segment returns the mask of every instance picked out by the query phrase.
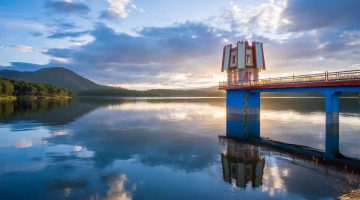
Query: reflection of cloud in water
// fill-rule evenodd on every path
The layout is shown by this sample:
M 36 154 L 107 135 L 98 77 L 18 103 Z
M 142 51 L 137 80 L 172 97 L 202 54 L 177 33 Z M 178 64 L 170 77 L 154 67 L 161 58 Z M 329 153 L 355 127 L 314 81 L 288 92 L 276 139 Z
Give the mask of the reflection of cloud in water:
M 74 152 L 78 152 L 82 151 L 83 147 L 82 149 L 82 146 L 74 146 Z
M 47 154 L 53 156 L 75 156 L 79 158 L 89 158 L 94 156 L 94 152 L 92 151 L 86 150 L 88 149 L 84 147 L 79 145 L 71 145 L 59 144 L 61 145 L 57 145 L 49 146 L 47 149 Z
M 110 188 L 107 192 L 106 200 L 132 200 L 131 193 L 126 191 L 125 187 L 125 183 L 127 180 L 127 179 L 126 175 L 120 175 L 119 177 L 110 183 Z
M 43 127 L 39 127 L 33 130 L 25 130 L 18 132 L 17 131 L 15 135 L 11 127 L 1 127 L 0 125 L 0 134 L 1 138 L 0 143 L 0 148 L 3 147 L 27 148 L 33 147 L 40 144 L 43 144 L 43 138 L 49 136 L 49 130 L 48 130 Z
M 15 146 L 17 148 L 27 148 L 32 147 L 32 141 L 31 141 L 27 139 L 22 139 L 16 143 Z
M 287 173 L 281 173 L 284 171 L 280 171 L 280 167 L 277 165 L 276 160 L 274 157 L 269 157 L 267 161 L 267 165 L 271 165 L 272 166 L 265 167 L 264 171 L 263 180 L 263 184 L 262 191 L 267 192 L 268 192 L 270 196 L 276 196 L 274 195 L 280 192 L 281 193 L 285 193 L 287 190 L 284 184 L 283 175 Z
M 68 130 L 55 130 L 52 134 L 53 137 L 62 136 L 69 135 L 70 133 L 70 131 Z
M 109 184 L 109 188 L 106 192 L 106 196 L 104 197 L 103 198 L 101 194 L 97 193 L 89 198 L 91 200 L 131 200 L 132 198 L 132 193 L 126 190 L 125 184 L 126 184 L 128 177 L 124 174 L 120 174 L 122 175 L 116 174 L 118 175 L 113 175 L 106 177 L 103 178 L 108 179 L 107 182 Z M 136 189 L 135 184 L 131 191 L 135 191 Z
M 156 112 L 157 117 L 162 120 L 189 120 L 206 118 L 207 119 L 220 119 L 225 118 L 226 114 L 224 107 L 217 106 L 213 106 L 208 104 L 184 103 L 165 103 L 157 104 L 146 102 L 138 102 L 134 103 L 126 103 L 118 105 L 111 105 L 107 106 L 107 109 L 112 110 L 126 111 L 149 112 Z
M 295 122 L 301 124 L 317 124 L 324 125 L 325 121 L 325 114 L 324 112 L 320 112 L 302 113 L 291 110 L 280 111 L 272 110 L 263 110 L 260 115 L 262 124 L 270 121 L 274 121 L 286 123 L 293 123 Z M 344 115 L 340 114 L 340 120 L 342 125 L 347 126 L 358 126 L 359 124 L 359 116 L 357 115 L 351 116 L 353 115 Z

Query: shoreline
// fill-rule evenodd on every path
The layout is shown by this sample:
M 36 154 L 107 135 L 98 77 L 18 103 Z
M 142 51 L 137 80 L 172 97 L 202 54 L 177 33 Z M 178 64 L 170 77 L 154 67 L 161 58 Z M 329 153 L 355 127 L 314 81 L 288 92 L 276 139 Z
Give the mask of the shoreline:
M 0 96 L 0 101 L 8 101 L 25 100 L 29 100 L 46 99 L 70 99 L 74 97 L 68 96 Z

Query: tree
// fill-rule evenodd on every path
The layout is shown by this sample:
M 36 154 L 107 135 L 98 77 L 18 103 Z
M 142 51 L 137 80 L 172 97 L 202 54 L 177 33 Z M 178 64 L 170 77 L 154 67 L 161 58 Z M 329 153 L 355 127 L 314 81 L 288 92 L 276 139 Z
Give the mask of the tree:
M 3 85 L 1 79 L 0 82 L 0 95 L 3 95 Z
M 10 81 L 4 80 L 3 81 L 3 94 L 6 95 L 10 96 L 12 95 L 14 91 L 14 87 L 12 83 Z
M 37 91 L 36 95 L 39 96 L 46 96 L 48 95 L 48 91 L 45 85 L 41 83 L 39 84 L 37 84 L 36 87 Z

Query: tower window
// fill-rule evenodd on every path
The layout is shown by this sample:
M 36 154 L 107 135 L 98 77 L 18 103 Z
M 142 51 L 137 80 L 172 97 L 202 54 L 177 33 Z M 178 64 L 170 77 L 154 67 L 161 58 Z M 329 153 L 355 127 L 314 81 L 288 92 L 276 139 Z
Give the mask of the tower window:
M 251 64 L 251 56 L 249 55 L 247 55 L 247 64 Z
M 236 64 L 236 58 L 235 54 L 232 58 L 232 63 L 235 64 Z

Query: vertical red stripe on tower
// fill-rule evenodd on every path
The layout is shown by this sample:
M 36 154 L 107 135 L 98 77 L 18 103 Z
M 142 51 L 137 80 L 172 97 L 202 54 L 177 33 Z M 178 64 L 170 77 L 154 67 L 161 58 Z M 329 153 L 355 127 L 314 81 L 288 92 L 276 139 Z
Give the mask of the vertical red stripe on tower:
M 251 46 L 252 51 L 253 63 L 253 68 L 257 68 L 257 64 L 256 53 L 255 42 L 252 42 L 252 48 Z
M 222 61 L 221 72 L 224 72 L 224 65 L 225 55 L 226 45 L 223 49 L 223 55 L 222 59 L 223 57 Z

